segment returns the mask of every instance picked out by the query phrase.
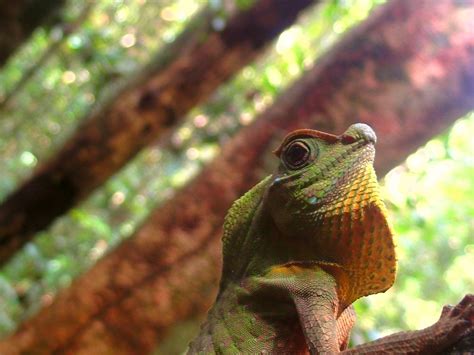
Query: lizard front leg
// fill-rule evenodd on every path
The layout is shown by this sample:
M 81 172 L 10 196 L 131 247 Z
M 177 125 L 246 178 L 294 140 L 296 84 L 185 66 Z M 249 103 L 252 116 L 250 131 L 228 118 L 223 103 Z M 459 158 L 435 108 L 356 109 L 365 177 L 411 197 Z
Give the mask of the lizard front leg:
M 350 337 L 351 331 L 355 323 L 356 319 L 356 314 L 353 306 L 351 305 L 345 309 L 337 319 L 337 329 L 339 345 L 340 350 L 344 350 L 348 348 Z
M 338 324 L 339 307 L 340 307 L 336 289 L 336 281 L 334 277 L 316 265 L 309 265 L 292 263 L 271 268 L 264 276 L 250 278 L 245 284 L 245 288 L 253 293 L 265 290 L 267 291 L 273 289 L 286 292 L 288 296 L 294 303 L 306 341 L 308 348 L 312 354 L 330 354 L 339 353 L 340 349 L 346 347 L 349 334 L 354 318 L 353 310 L 349 309 L 340 319 Z
M 411 354 L 433 354 L 442 352 L 458 341 L 461 337 L 474 329 L 474 295 L 468 295 L 455 307 L 445 307 L 438 322 L 431 326 L 421 330 L 401 332 L 349 349 L 345 350 L 351 327 L 355 318 L 352 309 L 348 308 L 338 317 L 340 306 L 336 290 L 336 280 L 328 273 L 317 266 L 310 268 L 292 264 L 272 268 L 265 276 L 252 278 L 253 291 L 275 289 L 284 290 L 293 301 L 296 308 L 309 350 L 313 354 L 332 354 L 339 353 L 341 349 L 343 354 L 369 354 L 388 353 Z
M 337 295 L 334 289 L 320 288 L 318 284 L 317 287 L 310 287 L 306 289 L 290 291 L 290 295 L 294 301 L 300 321 L 303 332 L 309 349 L 312 354 L 316 353 L 321 354 L 330 354 L 339 352 L 339 346 L 337 336 L 337 323 L 336 319 L 338 306 Z

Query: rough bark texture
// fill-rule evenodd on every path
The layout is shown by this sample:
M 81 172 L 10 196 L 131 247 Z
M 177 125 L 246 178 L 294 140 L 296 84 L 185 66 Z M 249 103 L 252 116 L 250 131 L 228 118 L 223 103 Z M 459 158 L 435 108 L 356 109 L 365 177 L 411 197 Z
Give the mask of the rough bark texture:
M 430 1 L 394 0 L 374 13 L 366 22 L 353 31 L 325 56 L 300 80 L 283 94 L 274 105 L 251 125 L 241 130 L 223 149 L 219 157 L 192 182 L 171 200 L 153 212 L 147 221 L 137 232 L 59 295 L 54 303 L 23 324 L 16 334 L 0 343 L 0 353 L 12 354 L 35 350 L 35 354 L 121 354 L 144 353 L 163 338 L 174 323 L 202 313 L 213 302 L 220 264 L 220 234 L 224 215 L 231 203 L 266 173 L 266 159 L 284 133 L 297 127 L 310 127 L 340 134 L 350 124 L 358 121 L 369 123 L 378 133 L 376 168 L 381 176 L 405 159 L 407 155 L 434 135 L 444 130 L 458 117 L 474 108 L 474 35 L 471 27 L 474 16 L 474 3 L 451 0 Z
M 2 67 L 15 50 L 24 42 L 37 27 L 43 24 L 61 8 L 65 1 L 63 0 L 17 0 L 13 1 L 3 0 L 0 4 L 0 67 Z
M 117 171 L 141 149 L 172 126 L 193 107 L 201 102 L 223 82 L 255 58 L 272 39 L 293 22 L 301 11 L 317 0 L 306 0 L 283 1 L 278 0 L 260 0 L 254 6 L 231 18 L 222 32 L 212 29 L 210 13 L 205 12 L 192 23 L 187 31 L 169 48 L 164 49 L 161 56 L 127 87 L 121 90 L 100 109 L 94 112 L 56 155 L 0 205 L 0 265 L 7 260 L 38 231 L 46 227 L 58 216 L 64 213 Z

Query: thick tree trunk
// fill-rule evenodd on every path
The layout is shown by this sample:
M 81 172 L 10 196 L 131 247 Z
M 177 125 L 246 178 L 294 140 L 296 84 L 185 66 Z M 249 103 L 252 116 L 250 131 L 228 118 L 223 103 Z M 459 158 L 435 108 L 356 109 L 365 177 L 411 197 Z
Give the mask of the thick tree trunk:
M 381 176 L 405 159 L 407 155 L 434 135 L 444 130 L 458 117 L 474 108 L 474 35 L 471 27 L 474 16 L 474 6 L 454 0 L 426 1 L 394 0 L 374 13 L 367 21 L 349 34 L 299 81 L 282 95 L 274 105 L 251 125 L 241 130 L 224 148 L 220 156 L 191 183 L 167 203 L 155 210 L 139 230 L 58 296 L 55 302 L 23 325 L 15 335 L 0 344 L 0 352 L 11 353 L 34 350 L 38 353 L 110 354 L 144 353 L 163 337 L 174 323 L 201 314 L 208 308 L 214 297 L 220 262 L 220 235 L 224 214 L 234 200 L 268 172 L 264 162 L 285 132 L 298 127 L 310 127 L 341 134 L 352 122 L 365 122 L 374 127 L 378 135 L 376 167 Z
M 3 1 L 0 5 L 0 67 L 2 67 L 15 50 L 24 42 L 37 27 L 42 25 L 63 6 L 65 0 L 16 0 L 14 1 Z
M 0 207 L 0 265 L 7 260 L 38 231 L 46 227 L 57 217 L 64 213 L 75 204 L 89 195 L 92 190 L 100 185 L 132 158 L 137 152 L 172 126 L 193 107 L 204 100 L 222 83 L 255 58 L 273 38 L 293 22 L 301 11 L 317 1 L 307 0 L 282 1 L 278 0 L 259 0 L 254 6 L 230 18 L 222 31 L 212 29 L 211 15 L 206 12 L 193 21 L 186 32 L 168 48 L 132 83 L 122 90 L 100 109 L 93 113 L 58 153 L 4 202 Z

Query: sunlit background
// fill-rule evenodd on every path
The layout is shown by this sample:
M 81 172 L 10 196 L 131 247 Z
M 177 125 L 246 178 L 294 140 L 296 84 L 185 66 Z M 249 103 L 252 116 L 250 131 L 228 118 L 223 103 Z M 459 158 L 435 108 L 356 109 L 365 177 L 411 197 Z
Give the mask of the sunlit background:
M 363 0 L 331 0 L 305 14 L 297 24 L 286 30 L 258 61 L 242 70 L 231 82 L 220 88 L 206 105 L 195 109 L 165 143 L 149 147 L 98 190 L 85 202 L 72 210 L 22 250 L 0 273 L 0 335 L 11 333 L 20 322 L 51 302 L 58 289 L 68 286 L 74 277 L 92 265 L 111 247 L 130 235 L 153 207 L 170 197 L 218 153 L 222 143 L 271 104 L 276 96 L 343 33 L 364 18 L 381 1 Z M 149 61 L 160 48 L 175 38 L 205 1 L 138 0 L 134 1 L 99 0 L 88 2 L 69 2 L 65 9 L 65 18 L 69 25 L 80 20 L 72 30 L 63 23 L 38 30 L 0 73 L 0 156 L 1 162 L 0 199 L 4 198 L 63 142 L 93 105 L 106 97 L 129 76 Z M 385 293 L 357 301 L 356 308 L 359 316 L 352 340 L 357 343 L 403 329 L 425 327 L 437 319 L 443 304 L 456 302 L 468 291 L 474 291 L 474 139 L 474 113 L 456 122 L 450 130 L 429 142 L 383 179 L 383 191 L 396 232 L 399 264 L 399 272 L 395 287 Z M 223 6 L 220 1 L 212 1 L 213 6 Z

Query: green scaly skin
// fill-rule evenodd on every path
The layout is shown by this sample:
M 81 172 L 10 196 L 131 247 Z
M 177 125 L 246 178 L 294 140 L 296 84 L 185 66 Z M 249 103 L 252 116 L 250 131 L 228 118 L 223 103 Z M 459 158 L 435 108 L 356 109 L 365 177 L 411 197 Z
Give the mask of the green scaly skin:
M 277 172 L 267 177 L 234 203 L 225 219 L 223 242 L 223 269 L 219 293 L 199 336 L 190 344 L 189 353 L 210 354 L 246 354 L 275 353 L 279 354 L 336 353 L 346 349 L 351 329 L 355 319 L 351 304 L 360 297 L 384 291 L 394 283 L 396 268 L 395 248 L 373 168 L 376 136 L 372 129 L 364 124 L 354 124 L 341 136 L 310 130 L 298 130 L 288 134 L 276 152 L 281 161 Z M 472 324 L 474 309 L 472 295 L 456 307 L 446 311 L 434 326 L 420 331 L 400 333 L 343 352 L 374 353 L 383 351 L 421 353 L 454 343 Z

